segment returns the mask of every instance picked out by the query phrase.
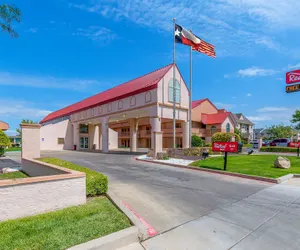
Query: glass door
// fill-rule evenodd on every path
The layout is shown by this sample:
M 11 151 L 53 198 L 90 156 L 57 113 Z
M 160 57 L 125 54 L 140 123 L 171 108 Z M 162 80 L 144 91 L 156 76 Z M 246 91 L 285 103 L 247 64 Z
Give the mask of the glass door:
M 86 149 L 90 148 L 88 147 L 89 143 L 89 138 L 87 137 L 80 137 L 80 149 Z

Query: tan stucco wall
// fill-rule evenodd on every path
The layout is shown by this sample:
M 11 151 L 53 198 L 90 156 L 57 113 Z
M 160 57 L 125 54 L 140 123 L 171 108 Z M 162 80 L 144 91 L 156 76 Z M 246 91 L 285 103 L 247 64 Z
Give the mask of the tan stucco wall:
M 60 168 L 52 165 L 52 173 L 61 172 L 56 175 L 46 176 L 40 176 L 46 172 L 40 169 L 47 169 L 46 174 L 50 172 L 50 164 L 40 162 L 28 159 L 26 159 L 26 170 L 30 169 L 30 173 L 34 176 L 39 176 L 40 177 L 34 177 L 11 180 L 0 180 L 0 221 L 28 216 L 73 206 L 84 204 L 86 201 L 86 189 L 85 174 L 75 171 Z
M 201 121 L 201 116 L 203 113 L 206 114 L 213 114 L 218 113 L 218 111 L 210 102 L 206 100 L 198 106 L 193 109 L 192 110 L 192 120 L 195 121 Z
M 118 148 L 118 132 L 114 130 L 109 128 L 109 149 L 114 149 Z
M 66 120 L 49 124 L 42 126 L 40 131 L 41 137 L 40 142 L 41 140 L 41 150 L 56 150 L 69 149 L 69 150 L 73 148 L 73 128 L 71 123 L 68 119 Z M 64 138 L 66 143 L 62 144 L 58 144 L 58 138 Z
M 234 124 L 232 120 L 227 117 L 223 123 L 222 122 L 221 128 L 221 132 L 226 132 L 226 126 L 228 122 L 230 125 L 230 132 L 233 133 L 234 131 Z
M 22 146 L 21 157 L 24 158 L 39 158 L 40 156 L 41 141 L 40 138 L 40 129 L 41 125 L 37 124 L 20 124 L 21 128 L 22 136 Z

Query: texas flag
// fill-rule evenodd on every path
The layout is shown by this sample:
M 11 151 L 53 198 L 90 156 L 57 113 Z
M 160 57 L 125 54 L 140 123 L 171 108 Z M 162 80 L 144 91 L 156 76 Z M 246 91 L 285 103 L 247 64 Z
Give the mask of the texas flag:
M 181 43 L 190 46 L 192 46 L 192 49 L 205 54 L 209 56 L 216 57 L 216 52 L 215 54 L 214 46 L 204 41 L 203 40 L 192 33 L 188 31 L 179 25 L 177 24 L 175 24 L 175 42 L 177 43 Z

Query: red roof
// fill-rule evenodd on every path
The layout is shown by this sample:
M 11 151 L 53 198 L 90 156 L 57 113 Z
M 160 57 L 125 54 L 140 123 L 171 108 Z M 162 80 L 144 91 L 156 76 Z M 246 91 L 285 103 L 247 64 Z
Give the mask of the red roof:
M 216 124 L 220 124 L 224 122 L 226 118 L 230 115 L 230 112 L 223 112 L 225 113 L 208 114 L 202 114 L 202 123 L 208 125 Z
M 194 108 L 198 106 L 205 101 L 209 99 L 207 97 L 206 99 L 196 100 L 197 101 L 192 101 L 192 108 Z
M 153 89 L 157 88 L 158 83 L 172 67 L 173 63 L 162 68 L 130 81 L 117 86 L 95 95 L 76 103 L 54 112 L 45 117 L 40 123 L 44 123 L 51 120 L 65 116 L 70 115 L 73 113 L 110 102 L 143 92 Z

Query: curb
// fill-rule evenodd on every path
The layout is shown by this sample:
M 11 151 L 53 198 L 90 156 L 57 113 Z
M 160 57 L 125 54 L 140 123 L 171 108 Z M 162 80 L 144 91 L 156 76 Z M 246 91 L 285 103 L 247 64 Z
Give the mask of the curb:
M 138 242 L 138 231 L 137 227 L 133 226 L 132 227 L 113 233 L 109 235 L 105 236 L 74 246 L 70 248 L 67 249 L 70 250 L 94 250 L 98 249 L 105 250 L 117 249 L 126 246 L 130 245 L 130 244 Z
M 131 207 L 114 194 L 108 191 L 106 195 L 129 219 L 138 229 L 138 238 L 142 241 L 147 239 L 158 234 L 158 232 L 153 228 L 141 217 L 137 214 L 135 212 Z
M 173 164 L 156 162 L 148 160 L 143 160 L 136 158 L 137 161 L 147 162 L 151 163 L 156 164 L 171 166 L 179 168 L 188 169 L 192 170 L 199 171 L 207 172 L 217 174 L 230 176 L 235 177 L 239 177 L 241 178 L 254 180 L 261 181 L 265 182 L 278 184 L 288 180 L 294 177 L 300 177 L 300 175 L 289 174 L 276 179 L 264 177 L 255 176 L 243 174 L 236 173 L 230 172 L 225 172 L 218 170 L 214 170 L 205 168 L 188 166 L 179 165 Z

